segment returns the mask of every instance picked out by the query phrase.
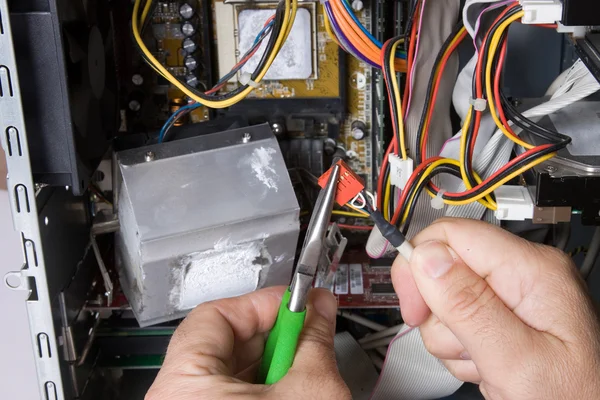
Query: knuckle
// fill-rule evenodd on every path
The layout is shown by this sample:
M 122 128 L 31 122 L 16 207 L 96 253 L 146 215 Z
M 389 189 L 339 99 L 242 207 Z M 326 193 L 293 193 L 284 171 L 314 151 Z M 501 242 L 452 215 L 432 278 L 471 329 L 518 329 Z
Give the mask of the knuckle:
M 488 308 L 496 295 L 484 280 L 480 279 L 475 279 L 469 277 L 452 284 L 448 290 L 452 295 L 447 296 L 451 314 L 460 321 L 479 319 L 483 317 L 489 318 Z M 470 282 L 464 282 L 467 278 Z

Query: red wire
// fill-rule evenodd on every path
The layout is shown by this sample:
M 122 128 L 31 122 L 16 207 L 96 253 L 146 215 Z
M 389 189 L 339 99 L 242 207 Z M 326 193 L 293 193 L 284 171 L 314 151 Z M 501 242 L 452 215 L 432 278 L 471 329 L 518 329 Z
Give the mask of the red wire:
M 340 229 L 359 230 L 368 231 L 370 231 L 374 228 L 371 226 L 364 226 L 352 225 L 338 224 L 338 226 Z
M 535 26 L 546 28 L 552 29 L 556 29 L 558 28 L 558 24 L 536 24 Z
M 506 117 L 503 109 L 501 105 L 500 88 L 500 83 L 503 67 L 505 61 L 507 49 L 507 41 L 505 40 L 502 45 L 496 69 L 496 73 L 494 81 L 494 101 L 497 105 L 497 110 L 500 118 L 503 124 L 512 136 L 518 137 L 509 124 Z
M 406 189 L 409 188 L 415 183 L 416 178 L 422 170 L 426 168 L 432 163 L 438 160 L 442 159 L 442 157 L 432 157 L 419 165 L 415 170 L 407 182 L 405 186 L 405 190 L 402 191 L 402 194 L 392 218 L 392 224 L 396 224 L 400 216 L 400 210 L 402 209 L 409 192 L 410 191 Z
M 393 130 L 393 138 L 392 142 L 394 143 L 394 151 L 397 155 L 400 148 L 400 144 L 398 141 L 398 132 L 397 134 L 399 128 L 396 123 L 396 119 L 394 117 L 394 112 L 392 104 L 393 100 L 394 101 L 391 97 L 390 82 L 388 82 L 387 78 L 385 73 L 382 73 L 385 83 L 386 87 L 388 90 L 388 95 L 390 98 L 388 102 L 389 104 Z M 392 42 L 393 39 L 389 39 L 383 44 L 380 54 L 380 62 L 382 66 L 382 72 L 386 61 L 384 55 L 388 45 Z M 392 73 L 396 73 L 393 70 Z
M 507 14 L 510 10 L 519 5 L 519 3 L 515 2 L 504 10 L 491 25 L 484 38 L 478 57 L 475 74 L 476 74 L 476 90 L 477 98 L 483 98 L 483 88 L 481 84 L 481 79 L 483 72 L 483 58 L 484 54 L 482 50 L 484 49 L 491 32 L 491 28 Z M 475 122 L 473 136 L 467 156 L 471 159 L 474 153 L 474 149 L 480 126 L 482 112 L 475 110 Z
M 429 132 L 429 128 L 431 120 L 431 116 L 435 108 L 438 93 L 441 82 L 441 78 L 445 69 L 448 60 L 458 46 L 467 35 L 467 31 L 464 31 L 455 43 L 448 49 L 440 63 L 440 68 L 439 72 L 433 92 L 432 98 L 430 103 L 430 107 L 424 128 L 423 138 L 421 144 L 421 150 L 422 158 L 426 160 L 426 148 Z
M 407 56 L 407 65 L 406 82 L 402 105 L 402 110 L 406 110 L 407 108 L 410 90 L 410 83 L 412 67 L 414 61 L 416 42 L 417 29 L 419 14 L 420 5 L 421 1 L 419 0 L 415 6 L 415 13 L 413 17 L 413 22 L 410 39 L 409 50 Z
M 261 46 L 257 46 L 253 51 L 237 63 L 232 68 L 232 70 L 247 62 L 258 50 Z M 211 94 L 216 92 L 226 85 L 227 81 L 224 81 L 211 89 L 205 92 L 205 94 Z M 267 19 L 263 27 L 263 28 L 267 26 L 275 17 L 275 15 L 272 15 L 271 17 Z

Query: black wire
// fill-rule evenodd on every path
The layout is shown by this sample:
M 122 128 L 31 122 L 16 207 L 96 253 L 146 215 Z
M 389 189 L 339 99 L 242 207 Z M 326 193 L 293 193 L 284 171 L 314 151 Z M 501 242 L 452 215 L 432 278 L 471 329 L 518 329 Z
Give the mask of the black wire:
M 416 161 L 418 165 L 424 161 L 424 155 L 421 154 L 421 143 L 425 122 L 433 95 L 433 87 L 435 83 L 435 73 L 439 64 L 440 64 L 444 54 L 449 47 L 452 41 L 458 34 L 464 25 L 461 20 L 443 44 L 435 60 L 429 81 L 427 91 L 427 96 L 425 100 L 425 105 L 422 112 L 416 139 Z
M 450 164 L 446 164 L 438 167 L 434 169 L 430 175 L 424 180 L 417 185 L 412 187 L 407 199 L 414 199 L 410 203 L 410 209 L 409 207 L 407 218 L 403 226 L 402 231 L 405 236 L 408 233 L 409 227 L 416 208 L 416 204 L 419 197 L 423 190 L 431 181 L 434 177 L 438 175 L 443 173 L 447 173 L 456 176 L 460 178 L 461 174 L 458 166 Z M 402 217 L 406 211 L 406 209 L 403 209 L 400 215 L 402 220 Z
M 415 19 L 418 6 L 420 2 L 419 0 L 411 1 L 411 5 L 409 11 L 409 17 L 403 37 L 405 39 L 404 44 L 404 50 L 408 52 L 408 47 L 410 39 L 410 36 L 413 24 L 415 23 Z
M 279 36 L 283 24 L 284 8 L 284 2 L 280 1 L 276 10 L 274 25 L 273 24 L 272 32 L 265 50 L 254 72 L 251 76 L 251 80 L 255 80 L 259 73 L 265 66 L 267 61 L 275 46 L 276 41 Z M 221 95 L 217 94 L 211 95 L 207 95 L 193 87 L 182 81 L 179 81 L 184 87 L 198 97 L 204 100 L 211 101 L 222 101 L 230 99 L 239 94 L 249 87 L 249 85 L 244 85 L 240 86 L 231 92 Z M 153 65 L 146 56 L 138 44 L 137 41 L 133 40 L 134 44 L 144 61 L 150 65 Z
M 517 110 L 515 106 L 507 99 L 505 95 L 501 91 L 501 101 L 506 114 L 513 123 L 520 128 L 530 133 L 550 142 L 568 144 L 571 142 L 571 138 L 556 131 L 554 131 L 542 126 L 527 118 Z
M 402 38 L 401 36 L 397 36 L 384 44 L 383 52 L 385 53 L 383 58 L 385 61 L 382 66 L 382 71 L 384 75 L 386 83 L 386 87 L 388 95 L 388 99 L 392 109 L 391 112 L 391 117 L 393 121 L 395 139 L 400 147 L 401 144 L 400 129 L 398 115 L 398 108 L 399 106 L 396 101 L 392 87 L 392 74 L 397 73 L 391 70 L 389 63 L 389 61 L 392 56 L 392 51 L 393 44 Z

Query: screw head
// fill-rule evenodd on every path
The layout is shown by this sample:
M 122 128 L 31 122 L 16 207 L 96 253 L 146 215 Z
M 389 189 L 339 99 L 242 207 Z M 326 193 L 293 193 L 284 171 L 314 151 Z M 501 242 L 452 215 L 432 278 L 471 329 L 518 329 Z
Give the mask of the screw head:
M 250 133 L 247 132 L 243 134 L 242 139 L 242 143 L 248 143 L 251 139 L 252 137 Z
M 556 167 L 549 165 L 545 167 L 545 170 L 549 172 L 554 172 L 558 169 Z
M 155 153 L 151 151 L 147 151 L 149 152 L 146 152 L 144 158 L 146 162 L 149 162 L 154 160 L 155 158 Z

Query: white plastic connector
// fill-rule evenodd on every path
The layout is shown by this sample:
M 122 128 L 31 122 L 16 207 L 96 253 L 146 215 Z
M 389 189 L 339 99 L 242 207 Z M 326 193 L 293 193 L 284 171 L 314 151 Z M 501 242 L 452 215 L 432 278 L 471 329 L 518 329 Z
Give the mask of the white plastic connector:
M 481 98 L 475 99 L 471 98 L 470 100 L 469 98 L 469 103 L 473 106 L 474 110 L 482 112 L 486 110 L 487 106 L 487 102 L 485 99 Z
M 566 26 L 559 22 L 557 25 L 558 25 L 557 30 L 558 33 L 567 33 L 571 34 L 575 38 L 584 38 L 589 29 L 585 26 Z
M 391 184 L 399 188 L 400 189 L 404 189 L 413 172 L 414 166 L 413 160 L 409 158 L 404 160 L 393 154 L 389 154 L 388 161 L 390 166 L 390 170 Z
M 562 2 L 559 0 L 520 0 L 519 2 L 523 9 L 524 15 L 520 21 L 524 24 L 553 24 L 562 19 L 563 9 Z
M 528 189 L 524 186 L 504 185 L 494 191 L 498 208 L 495 212 L 495 215 L 498 220 L 523 221 L 527 219 L 532 219 L 534 210 L 534 206 L 533 201 Z
M 240 75 L 239 82 L 243 85 L 248 85 L 254 88 L 256 88 L 260 85 L 258 83 L 251 79 L 251 74 L 247 72 L 245 72 Z
M 447 191 L 443 189 L 440 189 L 437 195 L 431 199 L 431 207 L 437 210 L 439 210 L 443 209 L 445 205 L 443 197 L 443 194 Z

